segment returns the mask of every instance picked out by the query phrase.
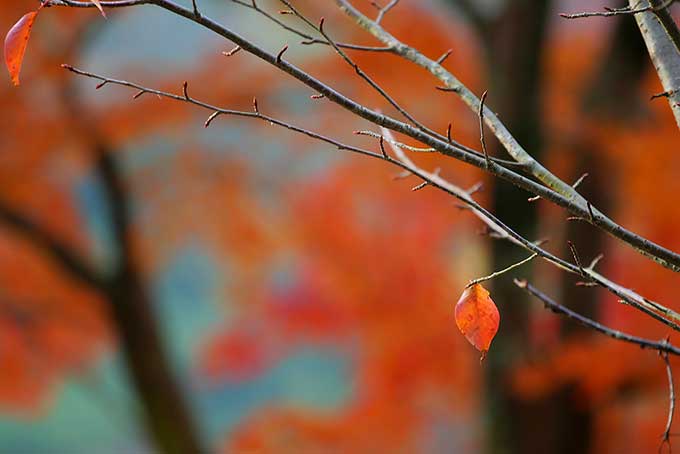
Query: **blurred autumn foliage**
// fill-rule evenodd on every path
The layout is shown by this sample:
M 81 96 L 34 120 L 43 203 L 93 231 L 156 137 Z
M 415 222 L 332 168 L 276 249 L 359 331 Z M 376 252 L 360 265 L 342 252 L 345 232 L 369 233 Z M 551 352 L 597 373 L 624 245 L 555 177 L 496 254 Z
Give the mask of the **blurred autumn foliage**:
M 329 135 L 348 136 L 365 125 L 244 53 L 226 58 L 219 53 L 230 45 L 212 37 L 190 38 L 196 31 L 171 21 L 144 23 L 160 11 L 138 8 L 110 12 L 106 24 L 95 10 L 48 8 L 37 20 L 18 90 L 6 79 L 0 88 L 0 211 L 28 218 L 98 270 L 110 270 L 117 259 L 116 236 L 95 167 L 99 156 L 92 150 L 103 144 L 119 165 L 130 206 L 132 260 L 149 293 L 172 366 L 206 443 L 222 452 L 480 452 L 490 436 L 483 421 L 496 405 L 485 393 L 490 386 L 509 386 L 516 398 L 530 406 L 565 388 L 568 402 L 588 418 L 581 433 L 589 452 L 640 453 L 658 449 L 667 414 L 668 394 L 663 364 L 654 354 L 578 329 L 535 305 L 528 308 L 528 347 L 516 353 L 494 343 L 488 355 L 511 359 L 500 382 L 489 382 L 477 353 L 457 330 L 453 307 L 466 281 L 489 273 L 490 242 L 475 219 L 445 195 L 428 189 L 411 193 L 418 180 L 396 179 L 394 169 L 320 145 L 269 125 L 222 117 L 205 131 L 203 112 L 147 94 L 132 102 L 133 91 L 107 86 L 95 92 L 91 81 L 77 80 L 59 64 L 104 65 L 106 73 L 177 92 L 187 79 L 192 95 L 222 106 L 247 109 L 256 94 L 262 110 Z M 71 431 L 56 415 L 76 411 L 58 397 L 70 387 L 103 380 L 124 388 L 135 386 L 109 370 L 111 358 L 118 358 L 119 335 L 107 298 L 70 274 L 5 214 L 0 221 L 0 405 L 7 423 L 0 423 L 0 444 L 10 452 L 33 453 L 52 446 L 60 452 L 118 452 L 149 447 L 139 421 L 110 434 L 107 446 L 75 433 L 54 439 L 53 431 Z M 561 22 L 551 19 L 541 76 L 544 162 L 567 182 L 589 171 L 584 187 L 608 200 L 608 211 L 619 223 L 674 250 L 680 250 L 680 209 L 673 200 L 680 191 L 678 133 L 667 105 L 646 100 L 661 89 L 653 71 L 646 71 L 626 95 L 632 100 L 620 117 L 583 107 L 616 22 Z M 455 47 L 447 63 L 465 83 L 481 92 L 489 79 L 474 33 L 450 3 L 403 1 L 383 22 L 392 33 L 432 56 Z M 433 129 L 444 131 L 451 120 L 456 139 L 472 146 L 478 139 L 477 118 L 460 103 L 434 90 L 429 75 L 388 55 L 356 53 L 356 62 Z M 676 276 L 609 239 L 604 239 L 602 272 L 675 309 Z M 328 49 L 292 45 L 286 56 L 367 106 L 389 107 Z M 656 339 L 671 335 L 665 328 L 593 288 L 577 288 L 576 295 L 594 295 L 591 308 L 582 306 L 588 297 L 568 303 L 617 328 Z M 219 18 L 275 48 L 291 37 L 255 25 L 249 12 L 215 0 L 206 6 Z M 587 227 L 571 236 L 564 211 L 538 201 L 539 230 L 559 253 L 566 238 L 587 242 Z M 488 187 L 497 184 L 473 168 L 438 156 L 418 156 L 418 162 L 466 188 L 482 180 Z M 328 2 L 298 2 L 313 17 L 325 15 L 327 27 L 349 42 L 372 43 Z M 554 269 L 537 264 L 534 275 L 559 298 L 573 282 Z M 0 29 L 7 30 L 36 3 L 25 0 L 0 5 Z M 125 33 L 154 43 L 131 52 Z M 139 409 L 131 403 L 117 419 L 138 421 Z M 554 7 L 592 9 L 598 2 L 570 1 Z M 165 39 L 179 48 L 159 57 Z M 196 40 L 182 48 L 172 33 Z M 89 389 L 101 403 L 107 386 Z M 510 315 L 516 294 L 502 296 Z M 491 191 L 485 190 L 478 199 L 491 204 Z M 349 142 L 367 146 L 366 138 L 350 137 Z M 17 420 L 26 431 L 12 435 Z

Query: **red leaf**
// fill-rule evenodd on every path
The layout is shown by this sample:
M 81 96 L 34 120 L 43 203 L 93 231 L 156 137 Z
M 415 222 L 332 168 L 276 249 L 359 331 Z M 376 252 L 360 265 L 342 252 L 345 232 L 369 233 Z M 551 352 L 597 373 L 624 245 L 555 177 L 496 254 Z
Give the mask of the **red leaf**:
M 210 340 L 201 356 L 200 365 L 202 372 L 209 378 L 214 380 L 224 378 L 239 381 L 249 380 L 253 379 L 263 372 L 272 362 L 273 358 L 267 347 L 262 341 L 260 334 L 243 329 L 222 333 Z
M 13 84 L 19 86 L 19 76 L 31 31 L 36 17 L 39 10 L 25 14 L 10 30 L 5 37 L 4 50 L 5 62 L 11 77 Z
M 476 347 L 482 354 L 481 360 L 483 360 L 499 327 L 500 317 L 497 307 L 489 296 L 489 292 L 478 283 L 465 289 L 455 308 L 455 317 L 456 323 L 459 329 L 472 345 Z
M 101 5 L 99 0 L 90 0 L 99 10 L 104 18 L 106 18 L 107 17 Z

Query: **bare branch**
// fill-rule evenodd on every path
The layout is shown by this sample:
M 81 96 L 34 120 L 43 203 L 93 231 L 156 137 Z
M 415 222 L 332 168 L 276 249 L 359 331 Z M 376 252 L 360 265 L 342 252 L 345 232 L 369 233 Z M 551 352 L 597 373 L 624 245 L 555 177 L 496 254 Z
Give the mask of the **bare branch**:
M 651 11 L 657 11 L 671 6 L 676 0 L 665 0 L 662 4 L 655 6 L 650 4 L 642 7 L 633 7 L 632 5 L 622 8 L 616 8 L 604 7 L 605 11 L 599 12 L 584 12 L 568 14 L 566 13 L 561 13 L 560 16 L 566 19 L 576 19 L 592 17 L 610 17 L 620 15 L 633 15 Z
M 205 17 L 193 18 L 191 11 L 166 0 L 155 0 L 158 5 L 200 24 L 233 41 L 244 50 L 278 67 L 344 108 L 376 124 L 400 132 L 430 146 L 443 153 L 482 168 L 486 168 L 486 161 L 483 157 L 437 139 L 392 118 L 370 110 L 343 96 L 336 91 L 285 61 L 277 61 L 276 57 Z M 423 171 L 415 166 L 388 158 L 388 161 L 408 170 L 434 186 L 454 196 L 473 208 L 473 212 L 499 236 L 509 240 L 540 256 L 559 267 L 575 274 L 582 274 L 579 268 L 551 254 L 517 234 L 474 201 L 465 191 L 452 185 L 437 175 Z M 114 80 L 65 66 L 72 71 L 104 82 L 127 86 L 144 93 L 150 93 L 184 102 L 190 102 L 209 110 L 213 116 L 216 111 L 222 114 L 258 118 L 326 142 L 340 148 L 379 158 L 385 159 L 382 153 L 375 153 L 355 147 L 350 147 L 335 140 L 288 124 L 279 120 L 260 114 L 254 102 L 255 113 L 223 109 L 192 99 L 188 101 L 182 96 L 158 91 L 124 81 Z M 592 279 L 631 305 L 677 330 L 679 326 L 672 320 L 680 321 L 680 315 L 669 309 L 652 302 L 590 270 L 586 270 Z M 589 210 L 574 205 L 573 201 L 500 165 L 494 165 L 489 171 L 494 174 L 585 217 Z M 658 261 L 668 265 L 667 256 L 672 259 L 675 253 L 666 250 L 612 223 L 612 233 L 651 255 L 659 254 Z M 609 232 L 606 223 L 603 228 Z
M 556 313 L 564 315 L 587 327 L 599 332 L 614 339 L 634 344 L 642 348 L 655 350 L 661 353 L 676 355 L 680 355 L 680 349 L 671 344 L 666 340 L 660 341 L 656 341 L 631 335 L 624 332 L 612 329 L 593 320 L 575 312 L 568 308 L 556 302 L 530 284 L 525 280 L 514 279 L 514 282 L 516 286 L 542 301 L 546 307 Z
M 576 215 L 636 248 L 640 252 L 663 266 L 678 272 L 680 271 L 680 255 L 629 232 L 590 205 L 572 186 L 562 181 L 533 158 L 516 140 L 499 119 L 488 107 L 483 107 L 484 121 L 512 157 L 518 162 L 526 166 L 526 170 L 552 190 L 556 194 L 569 199 L 572 215 L 575 208 L 583 213 Z M 385 44 L 394 48 L 396 54 L 428 70 L 446 86 L 438 88 L 457 94 L 469 108 L 479 112 L 481 101 L 452 74 L 435 61 L 428 58 L 416 49 L 401 42 L 373 21 L 364 15 L 346 0 L 335 0 L 336 4 L 361 27 Z M 494 166 L 488 171 L 496 175 Z M 439 145 L 430 144 L 440 152 Z M 534 191 L 534 195 L 545 196 Z M 487 168 L 485 159 L 483 168 Z M 650 246 L 655 251 L 650 251 Z
M 354 69 L 355 73 L 372 87 L 376 91 L 405 118 L 412 124 L 422 131 L 441 139 L 445 138 L 424 125 L 417 120 L 408 112 L 398 104 L 396 100 L 390 95 L 376 82 L 361 69 L 339 46 L 327 33 L 324 28 L 325 19 L 321 17 L 318 26 L 301 13 L 287 0 L 279 0 L 289 8 L 291 12 L 306 23 L 310 27 L 320 33 L 333 48 L 336 52 L 348 65 Z M 457 146 L 464 147 L 460 144 L 456 143 Z
M 674 416 L 676 397 L 675 399 L 675 394 L 672 369 L 668 353 L 666 352 L 660 354 L 664 361 L 666 370 L 669 388 L 669 409 L 666 426 L 662 438 L 662 444 L 660 448 L 666 445 L 669 447 L 669 453 L 671 446 L 670 441 L 671 429 Z
M 673 1 L 666 1 L 662 4 L 655 5 L 657 0 L 629 0 L 629 9 L 637 8 L 641 14 L 637 14 L 635 18 L 658 76 L 664 88 L 664 92 L 677 124 L 680 129 L 680 32 L 675 22 L 666 9 Z
M 598 211 L 590 210 L 584 199 L 570 186 L 555 177 L 526 153 L 489 109 L 484 108 L 485 122 L 516 159 L 520 165 L 546 184 L 542 185 L 503 166 L 492 166 L 488 172 L 527 190 L 569 210 L 574 216 L 588 218 L 591 223 L 632 246 L 637 250 L 663 266 L 680 272 L 680 255 L 625 229 Z M 286 72 L 320 94 L 351 112 L 376 124 L 404 134 L 434 148 L 441 153 L 487 170 L 486 160 L 475 153 L 427 134 L 407 124 L 371 110 L 342 95 L 335 90 L 288 62 L 276 60 L 275 56 L 207 17 L 195 17 L 191 11 L 169 0 L 153 0 L 153 4 L 201 25 L 230 40 L 248 52 Z M 474 108 L 479 108 L 479 100 L 451 74 L 435 62 L 426 58 L 416 50 L 401 43 L 350 6 L 348 13 L 380 39 L 395 47 L 395 52 L 427 68 L 444 82 L 448 88 L 459 93 L 464 101 Z M 60 0 L 62 6 L 94 7 L 91 3 Z M 336 0 L 345 10 L 346 0 Z M 144 4 L 152 1 L 144 0 Z
M 36 246 L 43 251 L 53 260 L 57 263 L 76 280 L 90 287 L 100 291 L 107 287 L 107 279 L 83 259 L 73 252 L 72 249 L 44 228 L 5 204 L 0 202 L 0 223 L 30 240 L 32 244 Z
M 248 2 L 240 0 L 231 0 L 231 2 L 253 10 L 283 29 L 292 33 L 303 39 L 301 44 L 308 45 L 316 44 L 327 45 L 331 45 L 328 42 L 308 34 L 288 25 L 263 9 L 258 6 L 256 2 Z M 365 46 L 346 43 L 336 43 L 339 47 L 351 50 L 374 52 L 391 52 L 392 48 L 386 47 Z
M 124 8 L 134 6 L 150 4 L 155 4 L 157 0 L 117 0 L 115 1 L 100 1 L 101 6 L 107 8 Z M 65 6 L 79 8 L 96 8 L 96 5 L 92 2 L 69 0 L 49 0 L 49 4 L 45 6 Z

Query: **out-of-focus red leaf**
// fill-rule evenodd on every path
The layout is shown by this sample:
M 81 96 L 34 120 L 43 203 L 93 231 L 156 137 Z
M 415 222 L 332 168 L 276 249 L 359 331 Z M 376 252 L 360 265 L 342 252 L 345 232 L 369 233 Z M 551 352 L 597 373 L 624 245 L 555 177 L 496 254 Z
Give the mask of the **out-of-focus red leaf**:
M 482 361 L 489 349 L 491 343 L 499 328 L 500 316 L 497 308 L 489 295 L 489 292 L 479 284 L 475 284 L 465 289 L 458 302 L 455 308 L 455 317 L 456 323 L 459 329 L 472 345 L 482 353 Z
M 99 10 L 104 18 L 106 18 L 107 17 L 103 9 L 99 0 L 90 0 Z
M 205 376 L 211 379 L 227 379 L 239 381 L 252 379 L 263 372 L 270 364 L 272 357 L 267 350 L 267 346 L 262 344 L 258 335 L 245 329 L 239 329 L 221 334 L 210 340 L 200 359 L 200 367 Z
M 39 10 L 25 14 L 10 30 L 5 37 L 4 50 L 5 62 L 11 77 L 13 84 L 19 86 L 19 77 L 30 34 L 36 17 Z

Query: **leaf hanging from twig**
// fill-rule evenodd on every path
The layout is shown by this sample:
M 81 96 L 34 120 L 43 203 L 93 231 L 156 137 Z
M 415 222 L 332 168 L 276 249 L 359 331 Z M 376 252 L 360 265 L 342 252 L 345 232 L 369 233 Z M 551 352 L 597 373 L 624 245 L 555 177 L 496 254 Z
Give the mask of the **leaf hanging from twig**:
M 35 19 L 40 9 L 26 14 L 9 30 L 6 36 L 4 44 L 4 51 L 5 63 L 15 86 L 18 86 L 20 82 L 19 77 L 28 42 Z
M 485 358 L 491 343 L 499 328 L 500 315 L 496 306 L 490 297 L 488 292 L 484 287 L 479 284 L 474 284 L 464 290 L 455 308 L 455 317 L 456 323 L 459 329 L 469 342 L 482 353 L 481 360 Z

